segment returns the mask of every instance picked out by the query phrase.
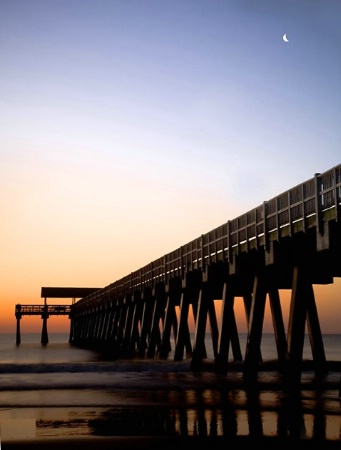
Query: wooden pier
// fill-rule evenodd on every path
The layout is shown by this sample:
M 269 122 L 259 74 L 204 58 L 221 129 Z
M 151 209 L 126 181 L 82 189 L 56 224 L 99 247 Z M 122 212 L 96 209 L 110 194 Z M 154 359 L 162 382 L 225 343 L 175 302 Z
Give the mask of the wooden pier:
M 318 313 L 312 285 L 333 283 L 333 277 L 341 277 L 341 165 L 338 165 L 269 200 L 240 216 L 218 227 L 103 288 L 83 297 L 71 307 L 70 342 L 75 345 L 108 350 L 116 357 L 138 355 L 150 358 L 167 358 L 171 349 L 171 332 L 174 336 L 174 361 L 181 361 L 185 354 L 190 357 L 193 371 L 200 369 L 206 356 L 206 326 L 208 321 L 216 371 L 227 373 L 231 361 L 242 361 L 244 379 L 249 383 L 255 383 L 262 358 L 261 343 L 265 306 L 267 299 L 270 304 L 279 366 L 287 387 L 292 390 L 298 387 L 301 381 L 305 328 L 308 330 L 315 370 L 318 375 L 323 375 L 328 371 Z M 248 331 L 246 351 L 242 354 L 233 304 L 238 296 L 243 299 Z M 284 325 L 280 294 L 282 289 L 288 289 L 292 292 L 287 330 Z M 192 307 L 195 327 L 194 343 L 190 338 L 189 312 Z M 219 320 L 215 306 L 217 300 L 222 302 Z
M 185 352 L 191 359 L 193 369 L 200 369 L 206 354 L 206 325 L 209 321 L 216 371 L 228 372 L 230 348 L 235 361 L 243 360 L 245 381 L 256 382 L 261 355 L 261 341 L 266 298 L 270 304 L 279 365 L 289 388 L 293 389 L 300 384 L 305 330 L 307 325 L 316 374 L 323 375 L 327 371 L 325 353 L 313 288 L 313 284 L 328 284 L 341 275 L 341 164 L 324 173 L 316 175 L 312 178 L 188 243 L 119 280 L 83 298 L 71 307 L 71 340 L 72 344 L 98 348 L 108 347 L 117 357 L 138 354 L 142 356 L 167 358 L 171 348 L 171 330 L 175 338 L 174 361 L 182 360 Z M 248 330 L 246 352 L 242 355 L 234 311 L 235 297 L 243 297 Z M 288 327 L 285 331 L 280 298 L 280 289 L 291 289 L 291 300 Z M 189 331 L 189 309 L 191 305 L 195 323 L 195 338 L 192 344 Z M 222 302 L 220 324 L 215 309 L 215 299 Z
M 76 345 L 98 348 L 108 347 L 117 357 L 138 354 L 142 356 L 167 358 L 171 348 L 171 331 L 173 330 L 175 343 L 174 361 L 182 360 L 185 352 L 191 359 L 193 369 L 200 369 L 206 354 L 206 325 L 209 321 L 216 371 L 228 372 L 230 348 L 235 361 L 243 360 L 245 381 L 256 382 L 261 355 L 261 342 L 265 305 L 267 298 L 270 304 L 279 366 L 285 375 L 284 379 L 290 389 L 300 385 L 305 331 L 307 325 L 316 373 L 323 376 L 327 370 L 325 353 L 313 288 L 313 284 L 328 284 L 341 275 L 341 164 L 324 173 L 316 175 L 312 178 L 188 243 L 119 280 L 83 298 L 71 307 L 71 342 Z M 234 311 L 235 297 L 243 297 L 248 330 L 246 352 L 242 355 Z M 284 325 L 280 297 L 280 289 L 291 289 L 291 304 L 287 331 Z M 195 324 L 195 338 L 192 344 L 189 331 L 189 310 L 192 306 Z M 215 299 L 222 302 L 220 324 L 215 309 Z
M 67 315 L 70 319 L 71 309 L 71 304 L 67 304 L 47 305 L 47 298 L 72 298 L 72 303 L 74 303 L 77 298 L 81 298 L 82 296 L 91 294 L 99 288 L 78 288 L 70 287 L 72 288 L 50 287 L 41 287 L 41 297 L 44 298 L 44 304 L 17 304 L 15 308 L 15 316 L 17 320 L 16 335 L 16 342 L 18 346 L 21 342 L 20 322 L 23 316 L 41 315 L 42 321 L 42 326 L 41 343 L 45 345 L 48 343 L 48 334 L 47 321 L 50 315 Z

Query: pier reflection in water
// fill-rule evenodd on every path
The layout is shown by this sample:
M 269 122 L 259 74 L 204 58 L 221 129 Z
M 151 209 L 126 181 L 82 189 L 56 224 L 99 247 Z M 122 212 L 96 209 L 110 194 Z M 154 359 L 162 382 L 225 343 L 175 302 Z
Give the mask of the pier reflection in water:
M 167 400 L 164 393 L 154 392 L 154 400 L 159 396 L 159 401 L 155 401 L 154 405 L 144 406 L 115 407 L 102 412 L 101 416 L 89 421 L 90 434 L 112 436 L 118 435 L 137 436 L 223 436 L 228 437 L 247 436 L 256 438 L 269 437 L 322 440 L 341 440 L 341 425 L 340 406 L 334 391 L 328 392 L 324 391 L 322 396 L 315 392 L 303 390 L 301 398 L 289 398 L 283 395 L 281 391 L 248 391 L 242 390 L 224 391 L 212 389 L 203 390 L 169 391 Z
M 0 418 L 2 433 L 2 440 L 10 441 L 14 439 L 33 437 L 122 436 L 217 437 L 227 440 L 242 437 L 248 437 L 256 440 L 269 437 L 284 440 L 308 440 L 321 443 L 332 442 L 341 443 L 341 421 L 340 406 L 336 389 L 320 392 L 309 390 L 302 391 L 300 398 L 288 398 L 280 391 L 273 390 L 249 391 L 242 389 L 223 390 L 205 388 L 207 389 L 171 390 L 152 390 L 143 394 L 135 392 L 120 394 L 102 391 L 108 400 L 107 404 L 82 406 L 76 401 L 73 406 L 52 408 L 31 407 L 12 412 L 1 411 Z M 76 400 L 78 395 L 88 395 L 81 391 L 74 391 Z M 111 404 L 111 396 L 116 398 L 117 403 Z

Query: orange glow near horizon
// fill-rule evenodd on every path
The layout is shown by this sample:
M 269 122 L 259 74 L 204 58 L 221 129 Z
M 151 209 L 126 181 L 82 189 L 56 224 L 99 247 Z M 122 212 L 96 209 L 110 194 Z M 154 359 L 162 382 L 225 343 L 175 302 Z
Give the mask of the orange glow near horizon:
M 341 312 L 340 311 L 341 291 L 341 278 L 336 278 L 333 284 L 327 285 L 315 285 L 314 289 L 315 296 L 322 334 L 336 334 L 340 333 Z M 2 314 L 0 322 L 1 326 L 1 333 L 15 333 L 16 328 L 15 307 L 15 303 L 30 304 L 43 304 L 44 299 L 35 300 L 29 301 L 24 301 L 8 304 L 6 308 L 2 307 Z M 48 331 L 51 333 L 68 333 L 70 329 L 70 319 L 66 316 L 51 316 L 48 320 Z M 23 316 L 20 323 L 21 333 L 41 333 L 42 321 L 40 316 Z M 241 297 L 236 297 L 234 303 L 234 309 L 238 331 L 242 333 L 247 332 L 247 327 L 246 318 L 243 300 Z M 291 292 L 289 289 L 279 291 L 285 329 L 287 329 L 289 315 Z M 266 333 L 273 333 L 272 320 L 268 297 L 267 296 L 265 311 L 263 330 Z M 47 304 L 71 304 L 71 299 L 48 299 Z M 218 325 L 220 328 L 220 316 L 222 301 L 217 299 L 215 303 Z M 189 325 L 192 332 L 195 328 L 193 313 L 190 307 L 189 318 Z M 207 320 L 207 331 L 209 331 L 209 323 Z

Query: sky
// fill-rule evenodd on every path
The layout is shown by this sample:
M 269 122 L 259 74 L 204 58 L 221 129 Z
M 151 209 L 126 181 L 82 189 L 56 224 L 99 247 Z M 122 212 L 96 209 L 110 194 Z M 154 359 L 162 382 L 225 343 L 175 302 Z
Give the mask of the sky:
M 0 0 L 0 253 L 0 332 L 15 332 L 14 304 L 40 304 L 41 286 L 104 287 L 169 252 L 321 172 L 341 163 L 341 51 L 341 1 L 335 0 L 238 0 Z M 316 299 L 323 332 L 341 333 L 340 279 L 335 279 L 334 285 L 316 287 Z M 23 317 L 22 331 L 41 331 L 41 318 Z M 49 318 L 50 331 L 68 331 L 68 319 Z M 265 329 L 270 326 L 267 314 Z M 285 32 L 289 42 L 282 40 Z

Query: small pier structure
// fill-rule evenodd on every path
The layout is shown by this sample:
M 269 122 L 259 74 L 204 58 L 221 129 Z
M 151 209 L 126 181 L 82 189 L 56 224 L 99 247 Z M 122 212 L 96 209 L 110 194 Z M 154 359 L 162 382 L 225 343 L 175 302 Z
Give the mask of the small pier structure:
M 18 346 L 21 342 L 20 322 L 23 316 L 41 316 L 42 320 L 42 324 L 41 343 L 45 345 L 48 343 L 48 334 L 47 321 L 50 315 L 67 315 L 70 319 L 71 309 L 71 304 L 59 304 L 47 305 L 47 298 L 71 298 L 74 305 L 76 299 L 93 293 L 99 288 L 58 287 L 41 287 L 41 297 L 44 298 L 44 304 L 17 304 L 15 308 L 15 316 L 17 320 L 16 333 L 16 343 Z

